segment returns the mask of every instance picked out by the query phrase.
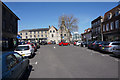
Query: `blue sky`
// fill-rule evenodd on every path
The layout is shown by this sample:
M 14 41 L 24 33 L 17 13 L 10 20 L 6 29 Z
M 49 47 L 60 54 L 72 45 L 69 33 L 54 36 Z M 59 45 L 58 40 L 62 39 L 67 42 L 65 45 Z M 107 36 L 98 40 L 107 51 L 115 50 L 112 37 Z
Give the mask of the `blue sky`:
M 118 3 L 116 2 L 6 2 L 6 4 L 20 19 L 18 26 L 18 31 L 20 31 L 24 29 L 28 29 L 41 28 L 48 28 L 49 24 L 51 27 L 52 25 L 56 27 L 57 29 L 58 25 L 58 20 L 59 16 L 63 15 L 64 14 L 71 15 L 75 15 L 73 16 L 79 19 L 79 25 L 78 23 L 79 29 L 79 33 L 85 32 L 84 31 L 84 29 L 91 27 L 91 21 L 98 17 L 99 16 L 104 16 L 104 13 L 108 11 L 114 7 L 118 5 Z

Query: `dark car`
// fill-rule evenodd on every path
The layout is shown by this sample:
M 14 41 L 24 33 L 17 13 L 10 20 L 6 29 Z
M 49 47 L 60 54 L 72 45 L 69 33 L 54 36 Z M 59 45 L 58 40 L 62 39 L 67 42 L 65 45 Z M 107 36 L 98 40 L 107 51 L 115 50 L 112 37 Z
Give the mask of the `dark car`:
M 25 71 L 25 70 L 29 69 L 29 59 L 27 58 L 22 57 L 21 55 L 16 52 L 5 52 L 1 55 L 0 56 L 2 56 L 2 66 L 1 64 L 2 68 L 2 80 L 15 80 L 16 79 L 17 80 L 21 78 Z
M 47 42 L 45 41 L 41 41 L 40 45 L 47 45 Z
M 101 41 L 95 41 L 92 45 L 92 49 L 97 50 Z
M 87 47 L 87 42 L 81 42 L 81 47 Z
M 92 42 L 88 42 L 88 49 L 93 49 L 93 43 L 96 41 L 90 41 Z

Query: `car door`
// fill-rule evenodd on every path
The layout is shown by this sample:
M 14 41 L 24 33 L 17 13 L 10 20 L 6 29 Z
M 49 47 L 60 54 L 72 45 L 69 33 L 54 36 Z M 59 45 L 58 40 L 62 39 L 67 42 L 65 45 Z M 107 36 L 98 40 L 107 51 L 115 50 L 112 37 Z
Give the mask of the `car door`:
M 20 70 L 20 67 L 18 66 L 16 57 L 12 54 L 11 54 L 7 56 L 6 59 L 6 63 L 7 67 L 10 77 L 8 78 L 17 78 L 19 74 Z

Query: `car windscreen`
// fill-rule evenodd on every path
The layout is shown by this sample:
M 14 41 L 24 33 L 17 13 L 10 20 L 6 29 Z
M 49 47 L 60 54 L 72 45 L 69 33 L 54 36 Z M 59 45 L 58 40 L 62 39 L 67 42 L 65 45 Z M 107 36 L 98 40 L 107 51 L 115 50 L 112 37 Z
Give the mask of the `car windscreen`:
M 18 46 L 16 49 L 16 51 L 20 51 L 29 50 L 29 46 Z
M 112 43 L 112 45 L 120 45 L 120 43 Z

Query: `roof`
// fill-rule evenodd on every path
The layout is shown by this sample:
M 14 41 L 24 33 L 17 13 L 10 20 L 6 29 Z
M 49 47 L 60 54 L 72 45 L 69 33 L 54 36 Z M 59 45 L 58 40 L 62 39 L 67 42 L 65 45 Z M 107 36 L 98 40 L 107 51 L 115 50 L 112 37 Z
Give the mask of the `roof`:
M 104 16 L 105 16 L 109 13 L 113 11 L 118 8 L 120 8 L 120 3 L 119 5 L 106 12 Z
M 92 24 L 97 21 L 103 18 L 104 17 L 100 16 L 98 17 L 91 22 Z
M 49 29 L 52 27 L 57 31 L 59 30 L 52 25 Z
M 19 32 L 23 32 L 32 31 L 48 31 L 50 29 L 48 28 L 40 28 L 38 29 L 32 29 L 19 31 Z
M 8 9 L 8 11 L 12 14 L 19 20 L 21 20 L 12 12 L 14 11 L 11 11 L 2 1 L 2 5 L 7 9 Z M 0 0 L 0 2 L 1 2 L 1 1 Z

